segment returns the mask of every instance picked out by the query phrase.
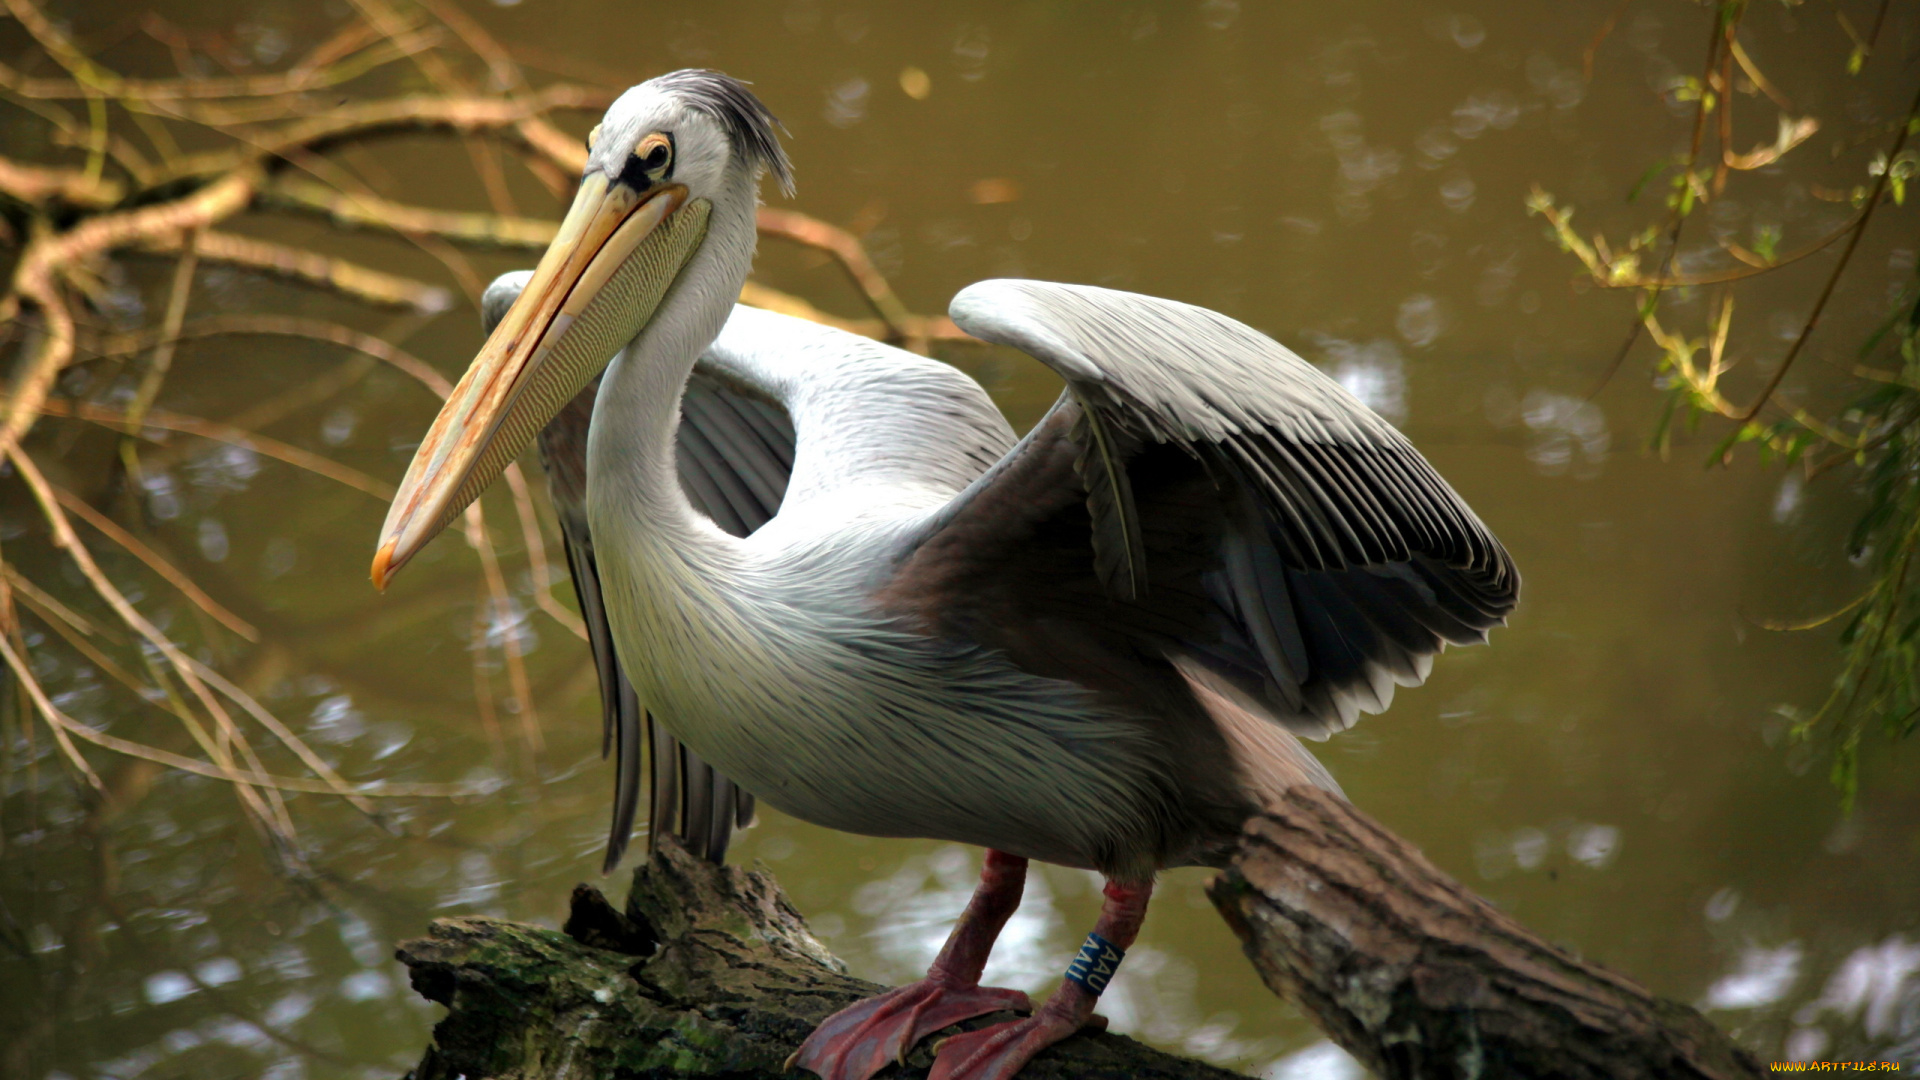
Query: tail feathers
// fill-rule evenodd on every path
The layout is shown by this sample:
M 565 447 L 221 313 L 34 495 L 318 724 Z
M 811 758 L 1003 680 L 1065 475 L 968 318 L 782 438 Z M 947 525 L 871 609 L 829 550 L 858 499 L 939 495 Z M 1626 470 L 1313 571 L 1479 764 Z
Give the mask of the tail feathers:
M 1174 661 L 1196 698 L 1216 724 L 1232 753 L 1239 785 L 1251 804 L 1267 805 L 1293 786 L 1310 785 L 1344 797 L 1344 791 L 1326 767 L 1303 745 L 1299 738 L 1247 697 L 1198 661 L 1179 659 Z

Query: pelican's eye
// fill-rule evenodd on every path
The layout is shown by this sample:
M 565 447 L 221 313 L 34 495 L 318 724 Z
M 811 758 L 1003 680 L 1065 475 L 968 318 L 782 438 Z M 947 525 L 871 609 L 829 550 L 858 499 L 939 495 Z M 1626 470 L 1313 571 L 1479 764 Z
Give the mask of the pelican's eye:
M 671 134 L 656 132 L 643 137 L 636 146 L 621 177 L 635 188 L 645 188 L 662 182 L 671 175 L 674 149 Z

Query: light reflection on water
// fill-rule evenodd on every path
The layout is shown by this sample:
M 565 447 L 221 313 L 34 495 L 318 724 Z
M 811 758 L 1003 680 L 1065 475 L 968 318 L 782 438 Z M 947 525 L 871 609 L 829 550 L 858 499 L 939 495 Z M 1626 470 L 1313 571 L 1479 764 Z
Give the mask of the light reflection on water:
M 1007 272 L 1131 288 L 1216 306 L 1277 336 L 1404 427 L 1509 545 L 1528 580 L 1521 610 L 1490 648 L 1448 653 L 1429 686 L 1317 750 L 1356 801 L 1540 933 L 1713 1013 L 1765 1056 L 1916 1054 L 1920 790 L 1908 751 L 1870 755 L 1858 817 L 1842 824 L 1816 757 L 1785 742 L 1774 706 L 1818 699 L 1832 670 L 1831 637 L 1761 632 L 1756 618 L 1833 609 L 1858 582 L 1837 551 L 1855 508 L 1833 484 L 1802 485 L 1751 465 L 1703 473 L 1689 443 L 1667 464 L 1637 453 L 1656 405 L 1637 357 L 1596 401 L 1586 396 L 1631 313 L 1625 301 L 1568 289 L 1570 268 L 1520 210 L 1529 182 L 1581 201 L 1595 229 L 1641 218 L 1617 199 L 1675 131 L 1656 88 L 1697 62 L 1697 6 L 1636 4 L 1586 82 L 1580 56 L 1614 0 L 1562 4 L 1344 5 L 960 5 L 937 15 L 825 0 L 677 11 L 667 33 L 606 0 L 469 6 L 501 38 L 637 79 L 674 66 L 709 63 L 751 78 L 792 130 L 803 210 L 858 228 L 910 307 L 936 312 L 963 283 Z M 401 839 L 337 802 L 290 796 L 319 877 L 311 887 L 277 877 L 222 784 L 123 761 L 98 761 L 121 808 L 94 815 L 78 804 L 46 738 L 9 729 L 0 880 L 0 1036 L 42 1074 L 390 1076 L 417 1057 L 436 1011 L 410 992 L 390 950 L 436 915 L 477 911 L 555 923 L 573 881 L 594 879 L 608 794 L 585 650 L 535 605 L 507 503 L 489 502 L 515 601 L 475 623 L 475 559 L 456 537 L 438 542 L 384 599 L 364 587 L 366 548 L 383 506 L 243 449 L 199 443 L 148 475 L 144 507 L 156 545 L 265 633 L 256 650 L 221 644 L 218 660 L 350 777 L 500 783 L 481 798 L 382 805 Z M 1261 985 L 1201 893 L 1207 874 L 1181 870 L 1164 879 L 1141 941 L 1103 1006 L 1117 1026 L 1165 1047 L 1288 1080 L 1355 1077 L 1357 1067 Z M 767 812 L 737 850 L 772 867 L 825 940 L 863 976 L 897 982 L 923 969 L 970 890 L 977 851 L 837 835 Z M 379 369 L 263 432 L 391 481 L 399 476 L 435 404 L 420 388 Z M 223 417 L 338 365 L 321 352 L 213 341 L 183 346 L 165 404 Z M 1099 890 L 1083 873 L 1039 867 L 989 976 L 1044 993 L 1095 917 Z M 164 741 L 170 724 L 30 628 L 34 664 L 65 709 L 118 734 Z M 470 657 L 512 639 L 526 653 L 547 751 L 530 763 L 504 705 L 490 730 L 476 715 Z M 377 158 L 399 198 L 479 210 L 485 197 L 437 144 L 394 146 Z M 1822 332 L 1857 341 L 1914 253 L 1872 233 Z M 1783 250 L 1840 220 L 1841 207 L 1758 194 L 1717 203 L 1708 228 L 1729 237 L 1780 227 Z M 1753 16 L 1774 79 L 1812 95 L 1836 31 L 1769 8 Z M 206 312 L 277 310 L 385 324 L 300 291 L 210 268 L 199 295 Z M 1058 390 L 1050 375 L 1014 354 L 961 351 L 950 358 L 986 384 L 1017 424 L 1032 423 Z M 1805 310 L 1804 288 L 1782 285 L 1745 300 L 1735 348 L 1764 371 Z M 192 18 L 241 26 L 250 50 L 316 38 L 320 11 L 227 0 Z M 856 310 L 839 272 L 811 254 L 767 244 L 763 276 L 835 311 Z M 479 341 L 471 312 L 454 311 L 402 342 L 444 372 L 458 371 Z M 0 535 L 35 578 L 76 603 L 85 586 L 65 564 L 32 565 L 21 532 L 38 527 L 9 484 Z M 66 481 L 85 493 L 104 470 L 112 439 L 46 424 L 36 449 L 70 438 Z M 198 626 L 126 558 L 103 561 L 157 622 Z M 125 317 L 160 308 L 157 277 L 111 292 Z M 518 176 L 514 194 L 530 212 L 557 213 L 552 199 Z M 114 24 L 116 6 L 74 4 L 76 27 Z M 411 250 L 377 248 L 401 270 L 432 273 Z M 530 260 L 475 254 L 482 277 Z M 1707 300 L 1680 294 L 1676 311 L 1703 319 Z
M 956 916 L 965 906 L 978 880 L 979 867 L 976 855 L 959 845 L 948 845 L 925 854 L 911 855 L 895 872 L 860 885 L 851 896 L 852 913 L 869 920 L 868 944 L 886 965 L 885 974 L 874 977 L 890 983 L 908 982 L 923 975 L 943 944 Z M 983 976 L 988 983 L 1035 992 L 1050 988 L 1058 965 L 1050 950 L 1054 940 L 1068 933 L 1056 909 L 1047 874 L 1031 874 L 1019 910 L 1007 921 Z

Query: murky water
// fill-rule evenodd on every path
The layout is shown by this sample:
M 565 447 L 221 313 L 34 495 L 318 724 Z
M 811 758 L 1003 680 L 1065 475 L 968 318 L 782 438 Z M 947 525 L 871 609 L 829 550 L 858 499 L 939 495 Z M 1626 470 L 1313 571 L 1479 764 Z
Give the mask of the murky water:
M 1632 302 L 1570 287 L 1574 267 L 1521 209 L 1530 182 L 1582 204 L 1585 227 L 1620 229 L 1652 213 L 1621 198 L 1653 159 L 1685 147 L 1685 120 L 1655 90 L 1696 65 L 1707 33 L 1701 7 L 1671 0 L 1630 5 L 1585 80 L 1581 55 L 1616 3 L 956 3 L 926 8 L 832 0 L 680 5 L 524 0 L 472 13 L 529 61 L 623 84 L 678 66 L 713 65 L 750 79 L 791 130 L 802 210 L 858 229 L 911 307 L 931 313 L 972 279 L 1020 275 L 1112 285 L 1210 305 L 1266 330 L 1326 367 L 1400 425 L 1508 544 L 1527 580 L 1521 609 L 1490 647 L 1449 653 L 1429 683 L 1321 750 L 1352 799 L 1530 926 L 1673 997 L 1702 1004 L 1764 1056 L 1876 1057 L 1915 1035 L 1914 974 L 1920 961 L 1920 775 L 1912 747 L 1869 746 L 1859 812 L 1843 820 L 1819 760 L 1785 742 L 1776 705 L 1819 701 L 1836 659 L 1831 633 L 1773 634 L 1759 620 L 1811 616 L 1846 601 L 1863 579 L 1839 552 L 1856 507 L 1842 482 L 1803 485 L 1750 462 L 1704 472 L 1705 433 L 1664 462 L 1640 452 L 1658 406 L 1640 353 L 1597 401 L 1583 398 L 1621 339 Z M 609 787 L 586 648 L 530 602 L 526 559 L 503 492 L 488 497 L 493 532 L 526 614 L 476 629 L 477 560 L 455 535 L 441 539 L 384 599 L 364 583 L 383 503 L 250 453 L 198 445 L 150 488 L 151 540 L 264 633 L 257 648 L 221 638 L 216 657 L 351 777 L 502 783 L 484 799 L 394 801 L 388 830 L 328 798 L 289 799 L 319 879 L 282 878 L 222 783 L 93 754 L 119 799 L 111 814 L 84 811 L 42 731 L 9 728 L 0 877 L 0 1055 L 20 1076 L 394 1076 L 419 1054 L 437 1010 L 410 994 L 391 948 L 439 914 L 483 912 L 552 923 L 573 881 L 595 879 Z M 1312 1026 L 1265 991 L 1203 896 L 1204 873 L 1171 873 L 1106 1008 L 1116 1026 L 1162 1046 L 1278 1077 L 1353 1075 Z M 765 812 L 736 857 L 767 862 L 833 949 L 869 978 L 904 981 L 922 970 L 970 888 L 977 851 L 835 834 Z M 1914 18 L 1898 4 L 1877 63 L 1853 81 L 1837 74 L 1848 47 L 1827 5 L 1763 5 L 1747 19 L 1753 57 L 1803 110 L 1854 125 L 1888 117 L 1911 92 Z M 396 481 L 435 401 L 382 368 L 265 429 L 267 434 Z M 320 346 L 251 338 L 184 347 L 162 405 L 196 416 L 226 417 L 344 362 Z M 194 313 L 277 310 L 346 318 L 455 373 L 479 343 L 472 311 L 395 320 L 218 269 L 203 273 Z M 1846 217 L 1807 191 L 1859 183 L 1862 163 L 1814 146 L 1715 206 L 1695 237 L 1781 224 L 1787 251 Z M 1098 910 L 1087 874 L 1041 871 L 988 975 L 1031 990 L 1047 988 Z M 1915 260 L 1911 211 L 1876 222 L 1816 344 L 1844 360 Z M 457 143 L 409 137 L 345 159 L 391 196 L 479 210 L 487 201 Z M 30 624 L 43 678 L 69 712 L 112 733 L 189 750 L 175 723 L 121 693 Z M 221 31 L 262 58 L 301 51 L 344 14 L 274 0 L 162 5 L 179 24 Z M 1808 307 L 1821 269 L 1743 291 L 1732 348 L 1746 369 L 1768 370 Z M 485 660 L 492 721 L 476 705 L 472 650 L 515 634 L 527 653 L 545 751 L 529 761 L 496 658 Z M 1008 353 L 954 351 L 1021 425 L 1035 420 L 1057 389 L 1038 364 Z M 66 485 L 97 495 L 113 443 L 99 432 L 48 419 L 32 444 Z M 45 550 L 16 481 L 3 486 L 7 556 L 73 604 L 85 587 Z M 851 315 L 854 295 L 822 258 L 768 243 L 761 278 Z M 355 236 L 328 242 L 353 258 L 440 280 L 440 265 L 407 245 Z M 124 559 L 105 560 L 151 614 L 192 637 L 194 614 Z M 119 4 L 65 4 L 76 29 L 114 39 L 125 31 Z M 555 199 L 511 169 L 512 192 L 526 213 L 556 214 Z M 162 55 L 129 42 L 107 59 L 165 74 Z M 1772 108 L 1740 97 L 1755 143 L 1772 138 Z M 8 156 L 42 153 L 7 110 Z M 1701 291 L 1674 309 L 1698 334 L 1711 296 Z M 306 239 L 317 229 L 258 219 L 240 228 Z M 532 259 L 474 254 L 481 278 Z M 164 277 L 143 271 L 146 304 L 158 304 Z

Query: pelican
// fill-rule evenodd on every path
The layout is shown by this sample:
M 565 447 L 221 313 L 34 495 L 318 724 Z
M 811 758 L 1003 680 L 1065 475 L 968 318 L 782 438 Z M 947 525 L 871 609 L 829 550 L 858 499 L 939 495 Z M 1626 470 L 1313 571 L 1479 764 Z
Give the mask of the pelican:
M 380 587 L 470 502 L 592 378 L 601 377 L 587 441 L 585 504 L 603 611 L 636 702 L 696 756 L 769 805 L 818 825 L 869 835 L 952 840 L 987 848 L 979 887 L 925 978 L 835 1013 L 806 1040 L 791 1062 L 832 1080 L 865 1080 L 930 1033 L 1005 1008 L 1027 1016 L 947 1038 L 936 1048 L 935 1080 L 1005 1078 L 1086 1023 L 1142 923 L 1157 870 L 1226 862 L 1244 820 L 1294 784 L 1335 785 L 1297 737 L 1323 738 L 1388 705 L 1396 687 L 1421 683 L 1444 645 L 1481 642 L 1517 603 L 1518 575 L 1502 545 L 1404 437 L 1329 378 L 1272 339 L 1218 313 L 1174 301 L 1080 285 L 1002 279 L 969 285 L 950 303 L 951 318 L 975 338 L 1023 350 L 1064 378 L 1061 399 L 1018 440 L 982 389 L 954 368 L 831 329 L 733 305 L 752 262 L 759 181 L 767 172 L 790 191 L 790 169 L 770 113 L 741 83 L 714 72 L 682 70 L 629 89 L 595 129 L 580 189 L 553 243 L 423 438 L 381 530 L 371 575 Z M 1036 859 L 1105 875 L 1103 911 L 1055 993 L 1036 1011 L 1023 993 L 980 985 L 982 969 Z M 680 465 L 690 387 L 704 379 L 791 429 L 790 469 L 770 469 L 784 448 L 707 438 L 709 474 L 780 492 L 777 514 L 743 537 L 694 507 Z

